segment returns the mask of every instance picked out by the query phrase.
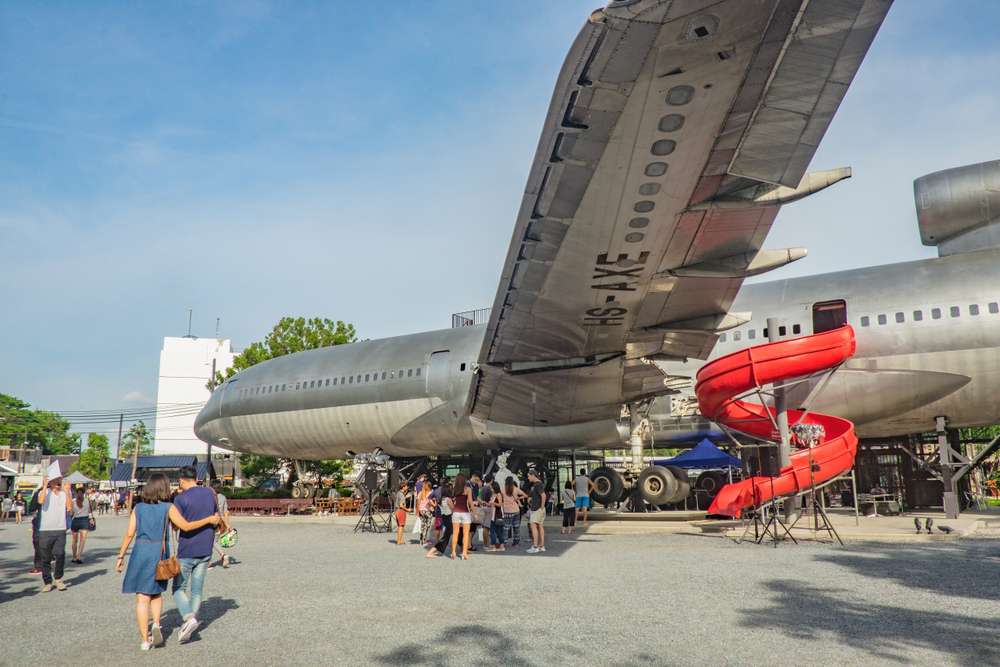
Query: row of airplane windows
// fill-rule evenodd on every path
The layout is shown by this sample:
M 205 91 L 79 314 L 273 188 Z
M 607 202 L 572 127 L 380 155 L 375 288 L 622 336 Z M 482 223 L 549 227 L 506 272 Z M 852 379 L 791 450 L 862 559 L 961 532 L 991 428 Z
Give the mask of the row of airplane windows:
M 931 319 L 938 320 L 943 318 L 943 308 L 934 307 L 929 310 Z M 960 306 L 949 306 L 948 311 L 950 318 L 957 318 L 961 316 L 962 310 Z M 977 304 L 970 304 L 967 309 L 970 316 L 977 316 L 981 314 L 981 307 Z M 991 314 L 1000 314 L 1000 304 L 991 301 L 987 306 L 987 311 Z M 922 309 L 912 310 L 912 321 L 919 322 L 924 320 L 924 313 Z M 893 318 L 896 323 L 905 323 L 906 315 L 903 311 L 894 312 Z M 875 316 L 878 325 L 886 325 L 888 321 L 888 314 L 879 314 Z M 871 326 L 871 317 L 866 315 L 860 318 L 861 327 Z
M 861 327 L 872 327 L 872 316 L 880 327 L 889 323 L 889 314 L 878 314 L 874 316 L 865 315 L 860 317 L 859 323 Z M 741 341 L 744 332 L 748 340 L 756 340 L 757 329 L 748 329 L 744 331 L 733 331 L 731 337 L 734 342 Z M 930 319 L 935 320 L 943 319 L 945 309 L 938 307 L 931 307 L 929 311 Z M 951 306 L 947 308 L 950 319 L 961 317 L 962 311 L 961 306 Z M 925 321 L 924 311 L 920 309 L 914 309 L 911 314 L 912 321 L 917 322 Z M 987 312 L 991 314 L 1000 314 L 1000 302 L 989 302 L 986 307 Z M 967 308 L 969 316 L 979 316 L 982 310 L 979 304 L 970 304 Z M 906 313 L 902 311 L 897 311 L 892 316 L 895 323 L 906 323 Z M 801 333 L 801 324 L 794 324 L 791 328 L 792 335 L 797 335 Z M 782 324 L 779 328 L 779 337 L 787 336 L 788 328 Z M 722 333 L 719 338 L 719 342 L 723 343 L 727 341 L 728 333 Z M 763 328 L 761 339 L 768 339 L 768 329 Z
M 368 372 L 368 373 L 315 380 L 305 380 L 293 383 L 266 385 L 260 385 L 241 389 L 239 396 L 244 397 L 288 391 L 310 389 L 397 380 L 407 378 L 421 377 L 422 369 L 418 368 Z M 463 362 L 459 365 L 460 371 L 466 371 L 467 364 Z

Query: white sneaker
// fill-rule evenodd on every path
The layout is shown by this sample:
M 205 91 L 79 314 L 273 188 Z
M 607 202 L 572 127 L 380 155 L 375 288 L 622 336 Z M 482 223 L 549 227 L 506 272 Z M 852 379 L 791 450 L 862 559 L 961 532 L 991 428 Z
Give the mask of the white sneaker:
M 178 643 L 184 643 L 189 639 L 198 626 L 199 624 L 198 620 L 193 616 L 183 623 L 178 632 Z
M 148 651 L 150 650 L 152 646 L 151 642 L 147 641 L 145 641 L 141 643 L 140 648 L 142 651 Z
M 534 546 L 530 547 L 526 550 L 527 555 L 528 554 L 534 554 L 539 552 L 538 548 Z
M 547 549 L 543 546 L 542 546 L 538 548 L 539 553 L 540 552 L 545 552 L 546 550 Z
M 159 646 L 163 644 L 163 636 L 161 628 L 159 625 L 153 624 L 151 630 L 151 642 L 153 646 Z

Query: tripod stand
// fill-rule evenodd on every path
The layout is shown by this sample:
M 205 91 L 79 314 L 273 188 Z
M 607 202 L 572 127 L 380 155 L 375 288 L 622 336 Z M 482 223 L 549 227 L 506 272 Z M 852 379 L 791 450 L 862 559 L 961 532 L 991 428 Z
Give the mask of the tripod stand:
M 822 530 L 827 532 L 831 540 L 835 540 L 842 546 L 845 545 L 833 525 L 818 494 L 819 490 L 816 486 L 814 474 L 819 468 L 813 460 L 813 448 L 818 442 L 823 433 L 823 428 L 816 425 L 800 425 L 796 431 L 799 440 L 808 447 L 810 472 L 810 491 L 802 496 L 811 496 L 810 500 L 812 507 L 812 530 L 814 535 Z M 800 514 L 795 520 L 790 528 L 794 528 L 804 514 Z
M 381 533 L 382 532 L 391 532 L 392 513 L 380 511 L 380 500 L 384 499 L 385 508 L 391 507 L 389 464 L 387 458 L 372 457 L 366 464 L 358 478 L 363 481 L 359 485 L 364 495 L 364 500 L 358 521 L 355 526 L 354 531 Z
M 754 528 L 754 544 L 762 544 L 765 538 L 770 536 L 775 548 L 783 538 L 782 533 L 790 539 L 797 545 L 797 541 L 790 531 L 793 526 L 787 526 L 780 516 L 782 499 L 774 498 L 773 476 L 770 480 L 771 488 L 771 500 L 760 502 L 760 494 L 756 485 L 753 486 L 754 506 L 752 518 L 747 524 L 742 535 L 736 542 L 740 544 L 747 539 L 750 529 Z

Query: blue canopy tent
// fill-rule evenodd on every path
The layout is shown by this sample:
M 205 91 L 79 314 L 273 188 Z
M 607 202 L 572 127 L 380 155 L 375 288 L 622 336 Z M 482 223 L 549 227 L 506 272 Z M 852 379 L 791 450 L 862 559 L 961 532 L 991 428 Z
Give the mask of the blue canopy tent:
M 654 460 L 653 464 L 662 466 L 669 465 L 687 469 L 713 469 L 738 468 L 742 465 L 739 459 L 721 450 L 707 438 L 700 441 L 695 447 L 669 459 Z

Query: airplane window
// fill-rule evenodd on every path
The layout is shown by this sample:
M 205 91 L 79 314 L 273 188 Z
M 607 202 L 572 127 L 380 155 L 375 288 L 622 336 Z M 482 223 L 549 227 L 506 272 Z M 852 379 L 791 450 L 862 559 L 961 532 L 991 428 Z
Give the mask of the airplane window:
M 404 372 L 403 369 L 400 369 L 398 372 L 398 376 L 401 380 L 404 376 Z
M 287 387 L 287 385 L 286 384 L 282 384 L 281 387 L 281 391 L 285 391 Z
M 797 335 L 801 333 L 801 326 L 798 324 L 794 324 L 792 328 L 792 333 Z
M 954 318 L 956 318 L 960 316 L 960 308 L 956 306 L 953 306 L 949 308 L 950 316 Z
M 413 374 L 413 369 L 408 369 L 407 376 L 407 377 L 411 377 Z
M 979 307 L 977 304 L 973 304 L 969 306 L 969 313 L 974 316 L 979 315 Z
M 386 379 L 387 375 L 388 374 L 384 371 L 382 371 L 381 375 L 381 379 L 384 380 Z
M 345 377 L 341 375 L 340 382 L 341 385 L 345 384 Z
M 784 336 L 787 334 L 787 330 L 786 326 L 779 326 L 779 336 Z
M 366 383 L 369 382 L 369 374 L 365 374 L 365 380 L 364 380 Z
M 988 304 L 988 310 L 990 314 L 997 314 L 1000 310 L 1000 305 L 996 302 L 992 302 Z
M 417 368 L 415 374 L 415 375 L 419 377 L 421 374 L 421 368 Z
M 333 378 L 333 386 L 337 386 L 338 382 L 338 378 L 334 377 L 336 378 Z
M 327 378 L 325 382 L 325 386 L 329 387 L 331 383 L 331 382 L 330 378 Z
M 887 318 L 885 314 L 879 314 L 877 317 L 878 324 L 881 325 L 885 325 L 887 322 Z
M 740 331 L 737 331 L 733 332 L 733 340 L 736 341 L 740 341 L 741 339 L 741 333 Z
M 898 313 L 895 313 L 895 321 L 898 323 L 903 323 L 905 320 L 904 313 L 900 312 L 896 312 Z
M 465 364 L 464 362 L 460 364 L 460 371 L 463 371 L 463 373 L 466 369 L 466 362 Z
M 756 335 L 756 333 L 755 329 L 752 329 L 748 330 L 747 335 L 748 339 L 755 339 Z
M 361 374 L 358 374 L 356 377 L 356 381 L 357 383 L 361 383 L 361 378 L 362 378 Z
M 723 342 L 722 343 L 726 342 L 727 338 L 727 334 L 726 333 L 722 333 L 719 338 L 719 342 Z
M 918 322 L 923 320 L 923 316 L 922 311 L 920 310 L 915 310 L 912 314 L 913 320 Z
M 940 319 L 941 317 L 941 309 L 939 308 L 932 308 L 931 311 L 931 315 L 933 319 Z
M 391 379 L 395 379 L 395 370 L 391 370 L 389 373 L 389 378 Z
M 352 376 L 351 375 L 348 379 L 349 384 L 353 384 L 354 380 L 354 377 Z
M 309 384 L 309 388 L 315 388 L 315 381 L 310 381 Z

